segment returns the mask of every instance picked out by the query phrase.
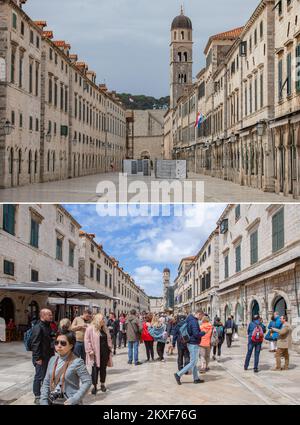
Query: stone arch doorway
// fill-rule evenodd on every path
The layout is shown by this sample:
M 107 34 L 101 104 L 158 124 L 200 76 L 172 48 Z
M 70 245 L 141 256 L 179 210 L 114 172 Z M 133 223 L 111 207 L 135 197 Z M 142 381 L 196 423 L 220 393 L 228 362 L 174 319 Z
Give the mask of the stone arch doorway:
M 29 305 L 28 308 L 29 313 L 31 320 L 38 319 L 39 317 L 39 306 L 37 302 L 33 300 Z
M 284 298 L 280 296 L 279 296 L 275 298 L 273 305 L 273 312 L 278 312 L 280 316 L 285 315 L 287 315 L 287 309 L 288 311 L 287 304 Z
M 5 322 L 8 323 L 10 319 L 13 319 L 15 322 L 15 307 L 13 302 L 11 298 L 5 297 L 0 303 L 0 317 L 4 318 Z
M 253 319 L 253 317 L 260 314 L 260 308 L 257 300 L 253 300 L 251 306 L 251 319 Z
M 231 317 L 231 311 L 228 305 L 226 305 L 224 313 L 225 313 L 225 322 L 229 317 L 230 315 Z
M 237 325 L 239 325 L 243 324 L 244 318 L 243 309 L 240 303 L 239 302 L 236 306 L 235 315 L 235 320 Z
M 141 154 L 141 159 L 145 159 L 150 160 L 151 156 L 149 151 L 143 151 Z

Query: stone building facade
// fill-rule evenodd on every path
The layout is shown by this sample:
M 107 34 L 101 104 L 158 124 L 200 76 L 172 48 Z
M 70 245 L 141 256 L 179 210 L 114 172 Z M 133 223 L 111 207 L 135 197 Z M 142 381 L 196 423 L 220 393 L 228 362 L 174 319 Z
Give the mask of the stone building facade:
M 79 234 L 80 226 L 77 222 L 61 205 L 19 205 L 5 204 L 0 206 L 0 283 L 22 283 L 43 281 L 50 282 L 62 281 L 67 282 L 78 282 L 79 240 Z M 17 324 L 27 324 L 27 312 L 36 314 L 39 310 L 47 305 L 47 296 L 38 295 L 32 296 L 25 293 L 0 292 L 1 317 L 3 314 L 6 320 L 9 314 L 14 318 Z
M 229 204 L 218 221 L 216 231 L 210 236 L 197 256 L 190 262 L 185 274 L 180 266 L 178 276 L 175 282 L 178 286 L 177 293 L 184 293 L 183 298 L 176 297 L 176 311 L 188 313 L 199 307 L 209 314 L 212 319 L 217 315 L 224 321 L 228 316 L 233 315 L 238 325 L 244 327 L 249 324 L 255 314 L 260 314 L 264 321 L 268 322 L 275 310 L 282 314 L 287 314 L 292 325 L 295 329 L 300 325 L 300 207 L 296 204 L 245 204 L 239 205 Z M 293 335 L 294 343 L 299 343 L 297 329 Z
M 182 95 L 165 116 L 165 155 L 172 150 L 173 159 L 187 159 L 189 171 L 229 180 L 241 185 L 258 188 L 266 192 L 274 192 L 297 198 L 299 194 L 299 152 L 300 134 L 298 126 L 300 105 L 299 100 L 299 59 L 300 55 L 299 38 L 299 0 L 289 1 L 261 0 L 245 26 L 211 36 L 205 49 L 206 66 L 198 74 L 192 85 L 186 84 Z M 196 129 L 195 125 L 198 114 L 202 115 L 201 123 Z M 172 79 L 169 87 L 172 95 Z
M 128 137 L 130 141 L 131 148 L 133 159 L 150 159 L 154 161 L 162 158 L 163 138 L 164 115 L 166 111 L 164 110 L 134 110 L 132 111 L 128 111 L 128 116 L 131 120 L 130 124 Z
M 144 311 L 149 312 L 149 300 L 143 289 L 138 286 L 130 275 L 124 271 L 117 260 L 106 253 L 102 245 L 98 244 L 95 240 L 95 235 L 80 231 L 80 248 L 79 271 L 79 283 L 104 293 L 111 298 L 108 300 L 103 300 L 95 301 L 99 304 L 100 311 L 106 315 L 110 312 L 114 312 L 118 316 L 123 313 L 128 314 L 132 308 L 140 312 Z
M 150 303 L 150 309 L 149 311 L 153 314 L 159 314 L 164 312 L 163 299 L 162 297 L 149 297 Z
M 144 290 L 137 285 L 129 274 L 120 267 L 118 261 L 106 253 L 101 245 L 95 242 L 95 236 L 82 231 L 80 225 L 66 209 L 60 205 L 21 205 L 5 204 L 0 207 L 0 283 L 58 282 L 57 281 L 77 283 L 106 294 L 111 299 L 92 302 L 94 308 L 106 314 L 114 310 L 116 314 L 127 313 L 133 308 L 140 312 L 144 311 L 148 312 L 150 308 L 149 299 Z M 20 292 L 16 293 L 0 290 L 0 316 L 4 316 L 6 320 L 13 317 L 17 324 L 27 325 L 27 312 L 36 314 L 52 300 L 40 295 L 33 296 Z M 86 306 L 92 304 L 88 300 Z M 55 303 L 50 305 L 55 308 Z
M 53 31 L 48 30 L 46 21 L 32 21 L 22 8 L 23 0 L 1 0 L 0 17 L 1 38 L 0 49 L 0 188 L 10 187 L 45 181 L 65 179 L 100 172 L 114 171 L 122 170 L 122 161 L 126 156 L 126 123 L 125 110 L 115 92 L 109 92 L 105 84 L 96 84 L 96 74 L 88 68 L 86 63 L 78 61 L 77 55 L 70 52 L 71 46 L 63 40 L 54 40 Z M 5 123 L 11 127 L 10 134 L 5 134 L 4 127 Z

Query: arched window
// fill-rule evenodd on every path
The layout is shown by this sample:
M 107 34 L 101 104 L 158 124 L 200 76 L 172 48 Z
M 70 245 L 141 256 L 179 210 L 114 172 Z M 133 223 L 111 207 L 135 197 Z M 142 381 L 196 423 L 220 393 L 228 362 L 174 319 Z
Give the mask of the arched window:
M 184 83 L 187 83 L 187 77 L 185 73 L 184 78 Z
M 180 85 L 181 81 L 181 74 L 179 74 L 178 77 L 178 82 Z
M 178 54 L 178 61 L 181 62 L 182 60 L 182 54 L 180 51 Z
M 9 173 L 12 174 L 13 172 L 13 165 L 14 157 L 13 148 L 10 149 L 9 160 Z
M 50 152 L 48 149 L 47 160 L 47 170 L 49 173 L 50 169 Z
M 188 60 L 188 53 L 186 52 L 184 52 L 184 61 L 187 62 Z
M 35 154 L 34 165 L 34 173 L 37 174 L 38 159 L 37 152 L 36 150 Z
M 272 309 L 280 315 L 278 316 L 286 315 L 287 313 L 287 305 L 285 299 L 282 297 L 277 297 L 275 300 L 274 305 L 274 309 Z
M 174 40 L 178 39 L 177 38 L 177 33 L 178 32 L 174 31 Z
M 184 40 L 184 31 L 181 31 L 181 40 Z
M 21 174 L 22 168 L 22 153 L 21 149 L 19 149 L 18 154 L 18 174 Z
M 253 318 L 253 317 L 258 315 L 260 314 L 260 310 L 258 302 L 255 300 L 253 300 L 251 308 L 252 320 Z
M 55 152 L 53 152 L 53 173 L 55 170 Z
M 30 149 L 28 157 L 28 174 L 31 174 L 31 169 L 32 157 L 32 153 Z

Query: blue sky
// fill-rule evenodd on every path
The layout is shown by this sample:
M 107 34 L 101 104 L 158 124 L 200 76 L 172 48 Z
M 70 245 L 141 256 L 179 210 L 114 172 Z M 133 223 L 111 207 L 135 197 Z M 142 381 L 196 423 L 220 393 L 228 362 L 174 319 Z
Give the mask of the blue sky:
M 258 4 L 259 0 L 96 0 L 28 0 L 23 9 L 35 20 L 47 20 L 49 29 L 54 31 L 55 39 L 63 39 L 71 44 L 73 53 L 78 53 L 80 60 L 86 61 L 97 74 L 99 82 L 106 82 L 110 88 L 122 92 L 130 92 L 134 94 L 144 94 L 158 96 L 165 96 L 169 94 L 169 56 L 170 28 L 173 18 L 180 13 L 180 4 L 184 3 L 185 14 L 192 19 L 194 31 L 194 73 L 195 77 L 204 63 L 203 51 L 208 39 L 211 35 L 244 25 Z
M 196 254 L 215 227 L 217 221 L 226 206 L 222 204 L 201 204 L 186 206 L 181 217 L 176 217 L 173 210 L 171 216 L 165 217 L 161 215 L 156 217 L 146 216 L 136 216 L 130 215 L 126 217 L 115 217 L 99 216 L 97 205 L 86 205 L 80 204 L 72 205 L 68 204 L 64 206 L 75 218 L 81 224 L 84 231 L 96 234 L 96 240 L 103 245 L 106 252 L 120 261 L 120 266 L 134 277 L 137 284 L 143 287 L 148 295 L 157 296 L 162 295 L 162 271 L 167 265 L 171 270 L 172 282 L 176 276 L 177 268 L 181 258 Z M 150 207 L 146 206 L 146 213 Z

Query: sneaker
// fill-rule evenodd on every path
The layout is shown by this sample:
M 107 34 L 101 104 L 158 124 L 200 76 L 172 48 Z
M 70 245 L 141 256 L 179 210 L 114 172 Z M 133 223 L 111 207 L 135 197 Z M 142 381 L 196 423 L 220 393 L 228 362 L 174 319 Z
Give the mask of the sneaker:
M 194 380 L 194 384 L 200 384 L 206 382 L 204 380 L 198 379 L 196 380 Z
M 132 362 L 128 361 L 128 365 L 132 365 Z
M 182 385 L 181 380 L 181 379 L 176 372 L 174 375 L 176 381 L 178 385 Z
M 254 373 L 259 373 L 259 369 L 254 369 Z
M 216 356 L 213 355 L 212 359 L 213 357 L 213 361 L 216 361 Z
M 136 366 L 142 365 L 142 363 L 140 362 L 136 362 L 135 365 Z
M 107 390 L 104 384 L 101 384 L 101 390 L 102 392 L 106 392 Z
M 91 392 L 92 395 L 96 395 L 97 393 L 97 389 L 98 388 L 94 387 Z
M 34 404 L 36 405 L 40 405 L 40 397 L 35 397 Z
M 248 371 L 248 369 L 245 365 L 244 367 L 244 371 Z

